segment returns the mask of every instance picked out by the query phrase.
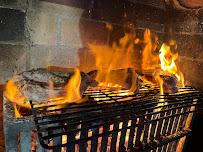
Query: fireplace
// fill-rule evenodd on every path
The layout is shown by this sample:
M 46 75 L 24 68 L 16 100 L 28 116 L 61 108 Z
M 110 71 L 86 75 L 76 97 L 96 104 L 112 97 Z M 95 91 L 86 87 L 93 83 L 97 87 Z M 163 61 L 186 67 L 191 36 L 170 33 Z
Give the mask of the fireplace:
M 142 66 L 142 51 L 145 44 L 143 43 L 145 29 L 150 29 L 154 40 L 158 37 L 157 48 L 154 53 L 157 53 L 163 43 L 171 41 L 176 42 L 172 49 L 173 54 L 178 52 L 179 56 L 178 63 L 179 67 L 183 73 L 186 86 L 185 90 L 202 90 L 202 81 L 200 81 L 202 74 L 202 38 L 203 18 L 202 3 L 197 0 L 192 4 L 182 0 L 168 0 L 170 1 L 150 0 L 146 1 L 140 0 L 114 0 L 110 1 L 104 0 L 89 0 L 85 1 L 79 0 L 65 0 L 61 1 L 53 0 L 30 0 L 23 2 L 17 0 L 10 2 L 0 2 L 1 6 L 2 21 L 0 24 L 3 30 L 0 31 L 0 49 L 2 52 L 1 80 L 0 78 L 1 85 L 5 83 L 16 73 L 30 70 L 34 68 L 47 68 L 59 70 L 65 70 L 79 67 L 80 70 L 86 73 L 97 69 L 95 55 L 91 50 L 90 44 L 96 43 L 108 46 L 118 45 L 121 38 L 125 36 L 125 33 L 135 35 L 139 40 L 139 44 L 134 46 L 134 53 L 130 52 L 130 57 L 134 59 L 129 63 L 129 67 L 135 69 L 138 74 Z M 23 118 L 18 118 L 12 117 L 14 110 L 11 103 L 5 97 L 4 104 L 4 116 L 5 136 L 6 142 L 11 142 L 11 148 L 16 150 L 19 145 L 16 141 L 19 141 L 18 136 L 22 141 L 24 137 L 31 135 L 35 136 L 35 127 L 31 116 Z M 184 122 L 184 117 L 193 114 L 188 111 L 194 106 L 185 104 L 179 109 L 174 106 L 165 105 L 166 109 L 170 109 L 172 111 L 166 111 L 166 117 L 164 120 L 176 121 L 178 110 L 183 109 L 180 114 Z M 18 124 L 19 131 L 13 131 L 22 135 L 10 135 L 8 129 Z M 136 125 L 132 126 L 125 124 L 127 128 L 120 128 L 121 131 L 139 127 L 139 120 Z M 20 145 L 22 151 L 31 147 L 29 142 L 24 145 Z M 128 123 L 138 118 L 135 116 L 123 123 Z M 39 141 L 35 141 L 35 148 L 37 144 L 38 149 L 44 149 L 40 146 Z M 159 118 L 152 120 L 150 116 L 149 122 L 160 122 Z M 167 117 L 167 112 L 174 113 L 174 117 Z M 23 129 L 19 129 L 21 125 L 26 128 L 30 127 L 27 132 Z M 154 147 L 156 144 L 152 142 L 148 146 Z M 16 139 L 15 141 L 7 141 L 12 137 Z M 180 138 L 191 131 L 187 130 L 189 132 L 184 132 Z M 146 150 L 147 148 L 141 144 L 140 146 Z M 143 117 L 148 117 L 146 112 Z M 170 98 L 170 94 L 164 96 Z M 105 129 L 109 129 L 109 123 Z M 196 102 L 194 97 L 193 105 Z M 187 107 L 185 112 L 183 107 Z M 12 112 L 8 114 L 10 108 Z M 31 136 L 27 139 L 31 141 Z M 123 66 L 118 68 L 127 68 Z M 142 119 L 147 123 L 149 121 Z M 152 129 L 153 123 L 150 124 Z M 143 127 L 148 126 L 144 124 Z

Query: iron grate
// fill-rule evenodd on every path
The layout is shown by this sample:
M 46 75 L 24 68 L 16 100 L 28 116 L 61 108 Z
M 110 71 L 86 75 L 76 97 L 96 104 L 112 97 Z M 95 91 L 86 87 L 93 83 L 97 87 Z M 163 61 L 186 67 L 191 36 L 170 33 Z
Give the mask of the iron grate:
M 124 90 L 116 91 L 110 88 L 89 88 L 83 95 L 88 97 L 86 102 L 78 104 L 50 105 L 46 106 L 42 105 L 35 105 L 30 101 L 39 140 L 42 146 L 47 149 L 52 149 L 55 151 L 96 151 L 125 151 L 129 150 L 134 151 L 145 151 L 159 149 L 170 151 L 177 148 L 178 143 L 178 139 L 189 134 L 192 131 L 187 127 L 191 116 L 198 110 L 198 104 L 201 100 L 202 102 L 203 94 L 190 87 L 180 88 L 178 93 L 172 94 L 158 95 L 159 88 L 146 85 L 141 88 L 139 93 L 133 94 L 134 93 L 124 94 L 128 91 Z M 124 93 L 121 97 L 120 93 Z

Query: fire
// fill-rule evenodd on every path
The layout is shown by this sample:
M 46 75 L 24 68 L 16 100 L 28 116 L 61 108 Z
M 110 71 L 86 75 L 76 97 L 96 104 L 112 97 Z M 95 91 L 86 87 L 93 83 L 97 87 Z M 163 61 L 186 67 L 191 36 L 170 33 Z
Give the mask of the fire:
M 79 68 L 76 68 L 75 71 L 75 73 L 71 78 L 68 83 L 67 88 L 67 94 L 65 100 L 67 102 L 71 102 L 76 101 L 80 99 L 81 99 L 80 88 L 81 81 L 81 77 Z
M 74 75 L 71 77 L 66 87 L 66 96 L 64 97 L 58 97 L 50 99 L 50 101 L 53 101 L 53 103 L 58 104 L 70 103 L 75 102 L 80 102 L 78 101 L 82 98 L 80 92 L 81 77 L 79 68 L 76 68 L 75 71 Z M 50 86 L 52 86 L 51 84 Z
M 171 50 L 170 46 L 169 46 L 164 43 L 162 45 L 160 51 L 159 49 L 160 54 L 158 55 L 154 52 L 157 48 L 158 38 L 154 35 L 151 33 L 149 29 L 146 29 L 144 35 L 144 40 L 145 46 L 142 52 L 143 60 L 142 66 L 142 70 L 146 70 L 153 69 L 156 71 L 156 70 L 161 69 L 166 72 L 174 74 L 182 85 L 184 88 L 184 78 L 182 73 L 178 67 L 176 63 L 176 61 L 178 58 L 178 53 L 173 54 L 171 51 Z M 175 46 L 175 50 L 177 47 L 175 41 L 171 41 L 168 43 L 172 46 Z M 161 82 L 161 78 L 158 78 L 156 74 L 155 78 L 159 83 L 160 84 L 162 83 L 163 85 L 163 82 Z M 162 90 L 161 85 L 160 87 L 162 92 L 163 88 Z
M 49 97 L 52 105 L 53 104 L 61 104 L 74 102 L 78 102 L 82 101 L 81 98 L 80 89 L 81 79 L 80 70 L 77 68 L 76 67 L 74 75 L 71 77 L 67 85 L 66 86 L 66 96 L 60 97 L 55 97 L 54 93 L 53 92 L 53 83 L 50 79 L 49 84 Z M 28 99 L 24 98 L 26 97 L 22 95 L 20 90 L 22 89 L 18 88 L 13 81 L 13 79 L 11 79 L 7 82 L 6 87 L 6 94 L 5 94 L 7 98 L 8 99 L 13 102 L 15 103 L 14 106 L 16 117 L 21 117 L 21 115 L 19 112 L 19 107 L 23 107 L 29 109 L 31 109 L 31 107 Z M 17 107 L 18 104 L 18 109 Z M 81 101 L 78 101 L 79 100 Z
M 12 80 L 11 78 L 7 83 L 6 86 L 6 96 L 8 100 L 9 98 L 9 100 L 14 102 L 15 103 L 20 106 L 25 107 L 30 109 L 31 108 L 29 103 L 30 102 L 26 101 L 25 97 L 20 94 L 19 91 L 19 90 Z
M 96 59 L 96 67 L 98 71 L 95 80 L 99 81 L 97 82 L 103 82 L 99 85 L 101 86 L 112 86 L 119 89 L 123 84 L 127 78 L 128 74 L 128 68 L 133 68 L 134 66 L 131 62 L 135 59 L 132 59 L 132 55 L 134 52 L 134 45 L 136 37 L 135 38 L 135 33 L 125 33 L 124 37 L 121 38 L 118 43 L 114 42 L 111 46 L 103 45 L 99 45 L 95 43 L 89 44 L 90 48 L 94 55 Z M 113 28 L 111 27 L 113 26 L 108 23 L 106 27 L 110 32 Z M 132 85 L 132 89 L 130 90 L 135 90 L 137 85 L 133 84 Z M 135 77 L 131 80 L 135 79 L 136 75 L 132 75 Z M 133 83 L 137 82 L 133 81 Z
M 7 83 L 6 86 L 6 93 L 5 95 L 9 100 L 14 102 L 15 115 L 17 118 L 22 117 L 20 113 L 19 114 L 19 109 L 17 109 L 17 105 L 21 107 L 25 107 L 26 108 L 31 109 L 31 107 L 28 101 L 25 100 L 25 97 L 20 94 L 18 89 L 17 87 L 12 80 L 11 78 Z
M 178 56 L 178 53 L 174 54 L 171 52 L 170 47 L 171 46 L 169 46 L 164 43 L 163 42 L 161 49 L 160 48 L 160 53 L 159 57 L 161 62 L 161 69 L 165 71 L 173 74 L 177 77 L 178 81 L 182 81 L 181 82 L 184 88 L 184 79 L 182 74 L 183 73 L 179 71 L 176 65 L 175 60 L 177 60 Z
M 144 40 L 145 46 L 142 52 L 143 59 L 142 68 L 143 70 L 154 69 L 157 67 L 158 67 L 158 55 L 155 55 L 152 53 L 156 50 L 157 44 L 156 44 L 158 39 L 155 35 L 153 40 L 152 38 L 152 34 L 153 35 L 148 28 L 147 30 L 146 28 L 144 35 Z

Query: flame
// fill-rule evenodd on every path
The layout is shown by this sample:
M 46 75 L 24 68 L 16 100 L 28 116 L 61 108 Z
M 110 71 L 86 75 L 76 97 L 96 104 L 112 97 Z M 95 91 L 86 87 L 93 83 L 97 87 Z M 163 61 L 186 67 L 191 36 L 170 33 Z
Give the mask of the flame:
M 80 92 L 81 76 L 79 68 L 76 68 L 75 71 L 74 75 L 71 77 L 66 87 L 66 96 L 64 97 L 58 97 L 50 99 L 50 101 L 55 101 L 52 103 L 57 104 L 62 104 L 66 103 L 79 102 L 79 101 L 82 97 L 80 93 Z
M 174 74 L 177 78 L 180 83 L 181 81 L 181 83 L 184 88 L 184 78 L 182 72 L 179 70 L 178 69 L 177 64 L 176 66 L 175 59 L 176 61 L 178 57 L 178 53 L 174 54 L 171 52 L 170 47 L 171 46 L 169 46 L 164 43 L 163 42 L 161 49 L 160 48 L 160 53 L 159 57 L 161 62 L 161 69 L 167 72 Z
M 55 97 L 54 93 L 53 92 L 53 82 L 51 79 L 49 82 L 49 97 L 52 105 L 53 104 L 61 104 L 75 102 L 82 102 L 81 98 L 80 89 L 81 79 L 80 70 L 77 68 L 76 67 L 74 75 L 71 77 L 66 87 L 66 96 L 60 97 Z M 7 82 L 6 87 L 6 94 L 5 94 L 7 98 L 8 99 L 13 102 L 15 103 L 14 106 L 16 117 L 21 117 L 21 115 L 18 108 L 17 110 L 17 108 L 16 103 L 18 106 L 19 107 L 24 107 L 28 109 L 32 109 L 31 108 L 29 101 L 21 94 L 21 89 L 17 87 L 13 81 L 13 79 L 11 79 Z M 60 106 L 56 107 L 59 108 Z M 45 106 L 45 104 L 42 105 Z M 78 101 L 79 100 L 81 101 Z
M 157 45 L 156 44 L 158 39 L 155 35 L 154 38 L 155 43 L 153 43 L 152 36 L 152 34 L 149 29 L 146 29 L 144 35 L 144 40 L 145 46 L 142 52 L 143 59 L 142 68 L 143 70 L 154 69 L 157 67 L 158 67 L 158 55 L 154 55 L 152 52 L 156 50 Z
M 71 78 L 68 83 L 67 88 L 67 94 L 65 100 L 69 102 L 76 101 L 80 99 L 81 99 L 80 88 L 81 81 L 81 77 L 79 68 L 76 68 L 75 71 L 75 73 Z
M 158 69 L 160 68 L 164 71 L 174 74 L 182 85 L 184 88 L 184 78 L 182 73 L 176 64 L 176 62 L 175 62 L 178 58 L 178 53 L 172 54 L 170 46 L 173 46 L 174 46 L 175 49 L 177 49 L 177 45 L 175 41 L 172 40 L 168 43 L 171 45 L 169 46 L 164 43 L 162 45 L 160 51 L 159 49 L 160 54 L 158 55 L 157 55 L 153 52 L 156 50 L 157 46 L 157 42 L 158 38 L 154 35 L 151 33 L 149 29 L 146 29 L 144 35 L 144 40 L 145 46 L 142 52 L 143 59 L 142 68 L 144 70 L 154 69 Z M 159 78 L 156 77 L 157 81 L 159 81 L 159 83 L 161 83 Z M 161 64 L 158 63 L 160 62 Z
M 18 88 L 14 83 L 11 78 L 6 84 L 6 94 L 5 94 L 7 98 L 8 99 L 13 102 L 22 107 L 28 108 L 31 109 L 30 103 L 27 101 L 26 101 L 25 97 L 21 95 Z
M 117 85 L 119 90 L 119 86 L 123 86 L 123 84 L 127 78 L 128 74 L 128 70 L 127 68 L 131 67 L 131 68 L 135 66 L 132 63 L 134 59 L 132 59 L 132 54 L 134 53 L 135 33 L 125 33 L 124 37 L 121 38 L 118 43 L 114 42 L 111 46 L 103 45 L 99 45 L 95 43 L 89 44 L 89 46 L 94 55 L 96 59 L 96 67 L 98 71 L 95 80 L 99 81 L 97 82 L 102 82 L 102 85 L 109 86 L 113 84 L 114 85 L 112 86 Z M 110 31 L 111 30 L 113 29 L 111 25 L 108 22 L 107 27 Z M 133 91 L 135 88 L 135 84 L 132 89 Z

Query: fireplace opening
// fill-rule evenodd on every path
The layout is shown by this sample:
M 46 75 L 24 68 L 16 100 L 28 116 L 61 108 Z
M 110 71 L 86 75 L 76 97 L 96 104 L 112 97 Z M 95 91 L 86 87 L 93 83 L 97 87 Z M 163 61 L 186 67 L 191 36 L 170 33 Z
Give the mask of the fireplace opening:
M 201 1 L 187 2 L 183 0 L 151 0 L 147 1 L 135 0 L 88 0 L 84 2 L 80 0 L 65 0 L 61 1 L 49 0 L 30 0 L 24 3 L 17 0 L 12 2 L 0 2 L 2 14 L 1 18 L 0 45 L 2 65 L 0 82 L 7 85 L 1 87 L 2 92 L 3 114 L 3 122 L 5 141 L 5 147 L 4 151 L 143 151 L 176 151 L 199 150 L 201 144 L 196 140 L 195 144 L 190 144 L 191 138 L 195 136 L 192 126 L 194 120 L 194 127 L 202 126 L 195 121 L 202 118 L 202 49 L 203 5 Z

